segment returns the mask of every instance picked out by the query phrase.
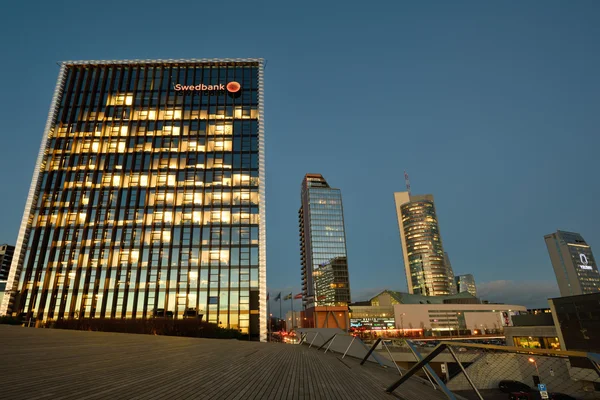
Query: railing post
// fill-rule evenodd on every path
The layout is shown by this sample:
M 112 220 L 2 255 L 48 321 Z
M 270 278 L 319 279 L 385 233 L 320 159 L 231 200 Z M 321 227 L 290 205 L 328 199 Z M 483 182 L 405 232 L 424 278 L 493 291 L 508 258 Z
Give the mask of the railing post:
M 350 344 L 344 353 L 342 357 L 342 359 L 344 358 L 352 345 L 356 338 L 357 337 L 353 335 L 353 339 L 351 340 Z
M 381 340 L 381 338 L 378 338 L 368 352 L 364 358 L 360 363 L 360 365 L 364 365 L 364 364 L 366 361 L 371 355 Z
M 424 371 L 425 375 L 431 384 L 435 391 L 437 389 L 434 382 L 433 382 L 432 378 L 435 379 L 428 370 L 426 366 L 423 366 L 422 370 Z M 411 351 L 415 357 L 415 358 L 419 362 L 420 358 L 415 349 L 405 340 L 406 343 Z
M 338 335 L 336 333 L 331 339 L 328 346 L 327 347 L 324 353 L 328 353 L 327 352 L 331 345 L 334 341 L 336 336 Z
M 476 393 L 480 400 L 484 400 L 482 396 L 469 376 L 466 371 L 464 367 L 457 357 L 451 346 L 447 346 L 448 349 L 451 354 L 460 367 L 463 373 L 471 386 Z
M 316 338 L 319 334 L 319 332 L 316 332 L 314 337 L 311 342 L 309 346 L 309 348 L 311 348 Z
M 392 362 L 393 362 L 397 369 L 401 377 L 403 375 L 401 370 L 395 361 L 391 353 L 391 352 L 385 342 L 385 340 L 383 340 L 383 344 L 385 347 L 389 355 Z
M 306 338 L 307 334 L 308 333 L 301 333 L 301 337 L 300 340 L 299 345 L 302 345 L 304 342 Z
M 337 334 L 335 334 L 332 336 L 327 340 L 320 346 L 319 346 L 318 350 L 322 349 L 324 346 L 334 339 Z M 324 338 L 322 334 L 321 336 Z
M 403 376 L 386 388 L 386 392 L 391 393 L 420 369 L 425 366 L 436 357 L 445 349 L 447 345 L 443 342 L 435 348 L 424 358 L 416 357 L 421 360 L 406 372 Z M 434 375 L 434 379 L 442 390 L 448 399 L 452 400 L 456 400 L 456 397 L 438 377 Z M 411 344 L 407 342 L 408 345 L 411 346 Z

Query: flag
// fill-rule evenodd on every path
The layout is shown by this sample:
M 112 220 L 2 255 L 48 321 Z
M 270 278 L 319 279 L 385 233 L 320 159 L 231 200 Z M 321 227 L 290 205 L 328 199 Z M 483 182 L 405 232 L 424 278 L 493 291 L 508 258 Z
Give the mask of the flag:
M 300 293 L 296 295 L 295 294 L 294 299 L 302 299 L 303 296 L 302 293 Z
M 321 301 L 319 300 L 325 300 L 327 296 L 323 295 L 322 296 L 318 296 L 317 299 L 317 300 Z
M 278 301 L 281 299 L 281 291 L 275 298 L 275 299 L 273 300 Z
M 292 293 L 290 293 L 284 297 L 284 301 L 291 300 L 292 298 Z

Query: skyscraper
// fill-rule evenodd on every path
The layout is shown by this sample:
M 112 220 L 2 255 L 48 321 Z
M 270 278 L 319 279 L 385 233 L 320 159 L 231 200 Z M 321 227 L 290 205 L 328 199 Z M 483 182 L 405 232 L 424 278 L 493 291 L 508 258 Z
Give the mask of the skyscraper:
M 2 244 L 4 245 L 0 245 L 0 281 L 6 281 L 8 278 L 8 276 L 15 249 L 14 247 L 7 244 Z
M 600 292 L 600 277 L 597 266 L 591 248 L 579 233 L 568 232 L 559 230 L 551 234 L 545 235 L 545 241 L 560 290 L 561 296 L 568 296 L 595 293 Z
M 476 287 L 475 280 L 472 274 L 465 274 L 456 276 L 456 285 L 458 293 L 464 292 L 469 292 L 472 296 L 477 297 L 477 292 Z
M 68 318 L 145 318 L 164 315 L 179 318 L 203 316 L 205 320 L 249 333 L 253 338 L 267 339 L 263 122 L 263 59 L 195 59 L 191 60 L 100 61 L 62 62 L 20 230 L 8 283 L 10 296 L 5 296 L 0 311 L 40 321 Z
M 444 252 L 435 209 L 433 195 L 412 195 L 408 192 L 396 192 L 394 194 L 407 280 L 409 293 L 434 296 L 441 295 L 449 295 L 451 291 L 451 286 L 449 282 L 449 276 L 444 257 Z
M 444 252 L 444 261 L 447 269 L 449 285 L 450 294 L 456 294 L 458 293 L 457 284 L 455 278 L 455 277 L 451 263 L 447 252 Z
M 301 206 L 299 212 L 301 255 L 303 287 L 303 303 L 307 308 L 324 305 L 334 305 L 338 306 L 347 305 L 350 301 L 350 294 L 343 211 L 341 191 L 330 187 L 321 174 L 307 174 L 302 182 L 301 197 Z

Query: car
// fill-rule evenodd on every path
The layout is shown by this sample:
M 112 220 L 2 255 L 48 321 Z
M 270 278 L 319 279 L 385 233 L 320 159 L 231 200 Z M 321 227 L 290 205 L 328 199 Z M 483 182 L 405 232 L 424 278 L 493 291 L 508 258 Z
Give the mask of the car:
M 528 393 L 532 391 L 531 387 L 524 383 L 518 381 L 510 380 L 503 380 L 499 382 L 498 387 L 502 392 L 507 393 L 525 392 Z
M 569 395 L 562 393 L 554 392 L 550 392 L 549 394 L 548 392 L 549 398 L 549 399 L 554 400 L 576 400 L 575 398 Z
M 528 392 L 520 391 L 516 392 L 513 392 L 509 394 L 509 400 L 528 400 L 532 399 L 532 394 Z

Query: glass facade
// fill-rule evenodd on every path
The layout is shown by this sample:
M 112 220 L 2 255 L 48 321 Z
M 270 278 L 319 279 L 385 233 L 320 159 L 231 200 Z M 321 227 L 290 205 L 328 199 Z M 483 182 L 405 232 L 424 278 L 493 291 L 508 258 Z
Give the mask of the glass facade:
M 262 96 L 262 59 L 236 60 L 200 60 L 63 63 L 17 246 L 17 268 L 8 286 L 13 288 L 10 302 L 4 299 L 3 311 L 39 320 L 67 318 L 144 318 L 156 316 L 196 317 L 266 339 L 266 286 Z
M 566 296 L 596 293 L 600 293 L 600 274 L 591 248 L 580 234 L 571 232 L 562 231 L 558 231 L 554 233 L 545 236 L 545 240 L 560 289 L 561 296 Z
M 546 349 L 557 350 L 561 350 L 560 343 L 558 337 L 552 337 L 522 336 L 513 337 L 513 342 L 515 347 L 529 348 Z
M 554 310 L 556 326 L 560 331 L 560 335 L 564 346 L 564 350 L 600 353 L 600 293 L 562 297 L 550 299 L 551 304 Z
M 464 275 L 460 275 L 456 277 L 456 285 L 458 289 L 458 292 L 467 292 L 477 298 L 477 293 L 476 286 L 474 278 L 472 274 L 466 274 Z
M 346 257 L 335 257 L 325 263 L 320 265 L 318 269 L 313 272 L 315 283 L 316 292 L 319 301 L 319 305 L 347 305 L 350 301 L 350 294 L 348 284 L 348 266 Z
M 451 264 L 449 256 L 447 252 L 445 252 L 444 255 L 444 259 L 447 271 L 449 284 L 449 291 L 451 295 L 457 294 L 458 292 L 455 276 Z
M 446 263 L 433 199 L 432 195 L 413 196 L 405 192 L 396 194 L 396 204 L 403 249 L 407 280 L 410 293 L 432 296 L 447 295 L 451 294 L 451 288 L 448 270 Z
M 303 301 L 306 307 L 311 307 L 315 305 L 347 305 L 350 301 L 350 295 L 343 212 L 341 193 L 339 189 L 330 188 L 328 184 L 320 174 L 307 174 L 303 180 L 301 196 L 302 203 L 299 214 L 303 284 Z

